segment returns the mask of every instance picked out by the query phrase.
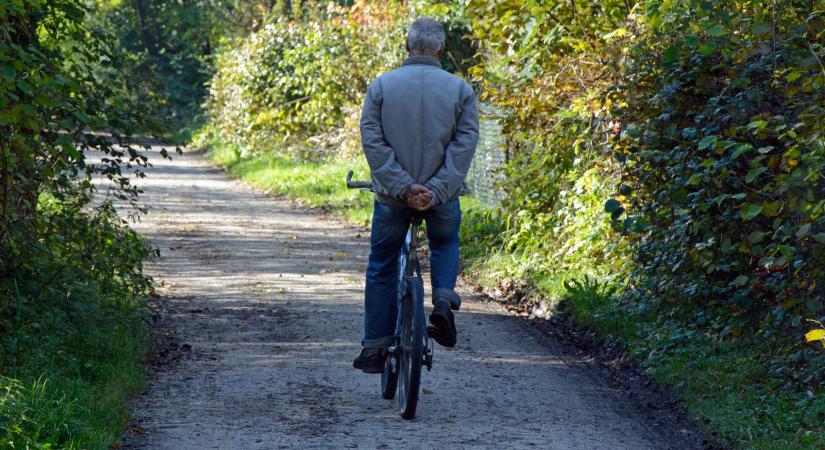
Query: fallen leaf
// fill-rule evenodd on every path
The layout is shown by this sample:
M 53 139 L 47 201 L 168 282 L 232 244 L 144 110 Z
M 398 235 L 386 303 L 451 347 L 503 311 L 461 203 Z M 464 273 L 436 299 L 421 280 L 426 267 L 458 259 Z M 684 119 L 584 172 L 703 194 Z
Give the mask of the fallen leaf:
M 825 329 L 814 329 L 805 334 L 805 337 L 807 342 L 811 342 L 825 339 Z

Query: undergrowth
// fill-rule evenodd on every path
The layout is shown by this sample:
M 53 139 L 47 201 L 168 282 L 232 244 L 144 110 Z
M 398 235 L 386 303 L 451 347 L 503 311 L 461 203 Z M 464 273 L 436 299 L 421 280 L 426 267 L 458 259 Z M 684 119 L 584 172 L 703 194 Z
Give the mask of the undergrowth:
M 628 352 L 652 378 L 671 387 L 680 398 L 691 419 L 704 427 L 713 441 L 742 448 L 782 449 L 821 448 L 825 440 L 822 419 L 825 414 L 825 403 L 816 400 L 825 394 L 825 390 L 783 389 L 785 374 L 772 373 L 770 363 L 772 350 L 762 338 L 748 337 L 734 341 L 678 321 L 663 319 L 663 315 L 620 302 L 615 287 L 589 279 L 567 283 L 567 292 L 563 300 L 563 309 L 579 323 L 597 332 L 602 339 L 621 343 Z
M 27 248 L 12 250 L 3 261 L 2 272 L 14 275 L 0 279 L 0 292 L 9 299 L 0 304 L 0 448 L 78 449 L 105 448 L 117 442 L 128 422 L 127 401 L 144 388 L 144 360 L 149 344 L 144 310 L 139 300 L 150 288 L 149 279 L 140 274 L 141 261 L 151 253 L 147 243 L 134 232 L 124 227 L 112 208 L 105 205 L 88 212 L 54 199 L 44 198 L 40 204 L 39 240 Z

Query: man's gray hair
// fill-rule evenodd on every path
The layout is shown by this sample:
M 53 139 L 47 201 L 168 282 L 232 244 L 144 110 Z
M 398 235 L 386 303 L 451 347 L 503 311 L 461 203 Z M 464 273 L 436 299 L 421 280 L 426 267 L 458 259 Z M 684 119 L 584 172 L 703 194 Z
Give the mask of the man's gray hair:
M 433 19 L 428 17 L 423 17 L 414 21 L 408 30 L 407 39 L 407 44 L 408 48 L 411 53 L 420 53 L 437 54 L 442 48 L 445 41 L 445 34 L 443 29 L 439 23 Z

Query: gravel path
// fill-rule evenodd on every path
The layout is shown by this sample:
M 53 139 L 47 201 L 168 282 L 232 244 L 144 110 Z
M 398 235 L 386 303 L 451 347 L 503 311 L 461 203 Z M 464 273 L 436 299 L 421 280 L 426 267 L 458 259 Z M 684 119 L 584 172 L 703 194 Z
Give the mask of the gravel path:
M 378 376 L 364 375 L 350 366 L 360 347 L 364 267 L 368 253 L 369 233 L 322 217 L 234 181 L 206 162 L 198 152 L 187 152 L 170 162 L 155 158 L 146 178 L 138 182 L 152 211 L 134 226 L 157 245 L 163 256 L 146 267 L 156 279 L 162 299 L 157 329 L 160 362 L 147 392 L 136 400 L 134 429 L 124 438 L 124 448 L 200 449 L 301 448 L 479 448 L 637 449 L 686 448 L 685 442 L 674 442 L 672 430 L 662 430 L 582 359 L 566 351 L 563 344 L 545 336 L 527 322 L 508 314 L 498 305 L 463 294 L 467 300 L 457 319 L 459 342 L 455 349 L 436 348 L 433 372 L 423 374 L 423 394 L 415 421 L 404 421 L 397 415 L 397 402 L 380 399 Z

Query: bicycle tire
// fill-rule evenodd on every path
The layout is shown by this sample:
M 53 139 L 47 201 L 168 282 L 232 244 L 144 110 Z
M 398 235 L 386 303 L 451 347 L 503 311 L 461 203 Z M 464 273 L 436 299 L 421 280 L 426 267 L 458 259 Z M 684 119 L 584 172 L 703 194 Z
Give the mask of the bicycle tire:
M 394 399 L 398 388 L 398 382 L 400 367 L 400 338 L 396 338 L 395 344 L 396 349 L 394 353 L 388 354 L 382 373 L 381 382 L 381 394 L 383 399 Z M 409 234 L 399 253 L 398 268 L 398 309 L 402 308 L 404 297 L 406 291 L 405 280 L 405 276 L 408 253 L 408 246 Z M 401 325 L 396 322 L 396 332 L 399 333 Z
M 398 369 L 399 375 L 399 404 L 401 417 L 408 420 L 414 419 L 419 396 L 424 344 L 424 328 L 426 324 L 424 320 L 423 299 L 424 294 L 422 278 L 415 276 L 407 279 L 408 285 L 407 292 L 401 306 L 404 310 L 402 324 L 400 344 L 398 349 L 399 359 Z

